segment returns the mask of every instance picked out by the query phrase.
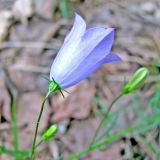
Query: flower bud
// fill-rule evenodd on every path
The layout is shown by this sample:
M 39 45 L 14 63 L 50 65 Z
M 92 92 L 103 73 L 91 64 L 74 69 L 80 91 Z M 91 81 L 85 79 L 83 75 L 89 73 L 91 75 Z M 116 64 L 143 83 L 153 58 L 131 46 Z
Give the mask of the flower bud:
M 57 132 L 58 128 L 57 130 L 57 125 L 56 124 L 52 124 L 54 125 L 50 126 L 50 128 L 46 131 L 43 133 L 42 138 L 43 141 L 46 141 L 54 137 Z
M 143 84 L 146 79 L 148 75 L 148 69 L 144 67 L 143 67 L 139 69 L 138 69 L 133 76 L 129 81 L 122 89 L 122 93 L 125 94 L 131 93 L 131 92 L 135 90 Z

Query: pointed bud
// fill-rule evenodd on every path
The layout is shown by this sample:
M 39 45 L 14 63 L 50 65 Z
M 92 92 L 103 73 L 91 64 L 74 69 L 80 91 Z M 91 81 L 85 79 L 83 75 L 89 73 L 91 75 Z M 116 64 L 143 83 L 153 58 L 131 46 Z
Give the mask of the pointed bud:
M 122 89 L 122 93 L 125 94 L 131 93 L 131 92 L 135 90 L 143 84 L 146 79 L 148 75 L 148 69 L 144 67 L 143 67 L 139 69 L 138 69 L 133 76 L 129 81 Z
M 54 124 L 51 126 L 50 127 L 47 131 L 46 130 L 42 136 L 42 140 L 45 141 L 46 141 L 54 137 L 57 132 L 58 128 L 56 124 Z

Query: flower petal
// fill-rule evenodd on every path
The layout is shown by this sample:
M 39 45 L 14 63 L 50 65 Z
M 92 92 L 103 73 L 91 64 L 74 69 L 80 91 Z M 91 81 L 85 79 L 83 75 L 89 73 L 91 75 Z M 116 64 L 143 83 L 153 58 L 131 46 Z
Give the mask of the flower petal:
M 83 36 L 86 30 L 86 24 L 84 20 L 81 16 L 76 13 L 75 14 L 75 20 L 73 26 L 71 30 L 66 37 L 64 41 L 64 43 L 68 42 L 69 41 L 73 41 L 77 39 L 78 39 Z
M 59 67 L 53 68 L 57 70 L 55 71 L 61 74 L 57 75 L 58 76 L 54 76 L 55 80 L 60 84 L 65 80 L 65 78 L 72 74 L 80 64 L 87 59 L 95 63 L 95 59 L 96 61 L 96 62 L 103 58 L 105 55 L 109 53 L 112 46 L 112 44 L 114 40 L 114 29 L 112 28 L 107 29 L 103 28 L 90 28 L 92 29 L 88 29 L 82 38 L 80 42 L 75 49 L 75 50 L 70 51 L 68 55 L 70 55 L 69 57 L 66 55 L 65 59 L 60 59 L 60 61 L 59 60 Z M 74 43 L 76 42 L 73 42 L 72 46 L 76 45 Z M 60 67 L 61 64 L 61 68 L 58 68 Z M 60 63 L 61 62 L 63 62 L 64 63 Z
M 102 34 L 104 38 L 100 41 L 98 45 L 97 44 L 91 52 L 90 51 L 86 58 L 85 59 L 79 58 L 75 59 L 76 63 L 72 68 L 70 71 L 69 69 L 66 77 L 70 77 L 71 77 L 73 72 L 77 71 L 78 74 L 78 68 L 82 68 L 87 65 L 88 68 L 90 68 L 95 64 L 105 57 L 109 53 L 112 46 L 112 44 L 114 40 L 114 29 L 107 29 L 107 30 L 103 28 L 91 28 L 93 29 L 89 29 L 87 33 L 85 33 L 86 38 L 84 38 L 90 42 L 91 43 L 86 45 L 89 46 L 85 51 L 80 54 L 82 55 L 87 52 L 87 49 L 90 50 L 95 40 L 96 41 L 101 37 L 102 39 Z M 66 78 L 65 77 L 58 82 L 61 84 L 65 81 L 66 81 Z M 90 41 L 94 39 L 94 41 L 92 42 Z M 75 75 L 73 78 L 76 77 Z M 105 32 L 106 34 L 106 35 L 104 34 Z M 90 37 L 90 39 L 87 38 Z M 84 43 L 83 41 L 82 43 Z M 67 79 L 69 80 L 68 78 Z
M 108 63 L 112 62 L 121 61 L 122 60 L 117 54 L 113 53 L 109 53 L 104 59 L 104 63 Z
M 50 73 L 50 79 L 52 79 L 52 77 L 56 77 L 57 75 L 57 73 L 62 72 L 61 69 L 61 67 L 63 71 L 63 64 L 65 64 L 64 60 L 67 61 L 69 60 L 69 58 L 73 53 L 73 52 L 81 39 L 81 38 L 84 34 L 86 30 L 86 24 L 84 20 L 81 16 L 76 13 L 75 14 L 75 20 L 72 28 L 70 32 L 66 37 L 64 41 L 64 43 L 61 48 L 55 59 L 53 64 L 52 65 Z M 68 59 L 65 58 L 69 57 L 68 58 Z
M 121 58 L 117 55 L 113 53 L 109 53 L 111 54 L 107 54 L 106 57 L 96 63 L 93 63 L 93 60 L 92 63 L 90 62 L 87 63 L 86 61 L 82 64 L 68 77 L 65 80 L 61 85 L 62 88 L 67 88 L 77 83 L 86 78 L 94 72 L 103 65 L 103 64 L 117 61 L 121 61 Z
M 76 60 L 75 58 L 74 61 L 75 65 L 73 66 L 72 71 L 78 67 L 85 59 L 90 59 L 98 61 L 100 59 L 110 52 L 114 39 L 114 29 L 112 28 L 104 29 L 106 28 L 90 28 L 92 29 L 88 29 L 82 38 L 81 42 L 80 43 L 78 49 L 79 47 L 79 54 L 75 53 L 77 54 Z M 69 76 L 69 71 L 68 74 Z

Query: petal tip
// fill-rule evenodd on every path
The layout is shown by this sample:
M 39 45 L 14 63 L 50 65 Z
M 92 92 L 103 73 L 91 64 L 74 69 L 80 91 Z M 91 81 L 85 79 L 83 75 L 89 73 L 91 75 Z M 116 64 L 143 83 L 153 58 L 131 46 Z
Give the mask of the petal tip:
M 82 16 L 79 16 L 81 15 L 76 12 L 74 12 L 75 20 L 73 21 L 81 22 L 85 23 L 85 21 Z
M 116 30 L 115 28 L 108 28 L 110 29 L 110 33 L 113 33 L 114 34 Z
M 115 62 L 122 61 L 122 58 L 118 55 L 114 53 L 110 53 L 108 56 L 108 58 L 112 61 L 110 62 Z

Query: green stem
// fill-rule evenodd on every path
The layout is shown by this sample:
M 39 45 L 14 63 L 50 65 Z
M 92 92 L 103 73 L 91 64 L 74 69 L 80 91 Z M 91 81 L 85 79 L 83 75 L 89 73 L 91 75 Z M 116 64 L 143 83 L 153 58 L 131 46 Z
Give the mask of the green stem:
M 124 95 L 122 93 L 114 99 L 108 108 L 108 109 L 104 116 L 101 120 L 100 125 L 99 123 L 97 130 L 96 128 L 95 134 L 90 144 L 90 146 L 94 143 L 102 126 L 105 121 L 108 117 L 110 110 L 111 112 L 112 106 Z
M 42 103 L 40 112 L 38 118 L 35 131 L 34 138 L 33 142 L 32 147 L 30 158 L 32 160 L 34 157 L 36 146 L 36 141 L 38 130 L 41 117 L 43 112 L 44 106 L 45 103 L 49 95 L 47 92 L 47 95 L 44 99 Z
M 12 116 L 12 120 L 13 132 L 14 139 L 13 140 L 15 150 L 18 154 L 18 147 L 19 149 L 18 140 L 18 130 L 17 125 L 16 110 L 16 100 L 17 99 L 13 98 L 12 107 L 11 105 L 12 111 L 11 112 Z M 19 155 L 15 154 L 15 159 L 18 160 L 18 156 Z

